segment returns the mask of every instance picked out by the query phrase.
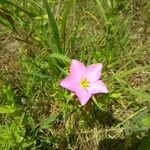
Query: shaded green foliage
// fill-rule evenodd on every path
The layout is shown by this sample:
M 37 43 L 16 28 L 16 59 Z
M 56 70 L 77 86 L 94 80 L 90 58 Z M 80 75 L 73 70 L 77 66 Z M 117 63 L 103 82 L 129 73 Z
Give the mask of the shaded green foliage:
M 149 78 L 150 65 L 149 58 L 150 54 L 148 37 L 149 39 L 149 17 L 148 13 L 149 7 L 149 1 L 107 0 L 66 0 L 62 1 L 58 0 L 32 0 L 28 1 L 24 0 L 0 0 L 0 101 L 0 149 L 8 150 L 11 149 L 100 149 L 138 149 L 145 150 L 149 148 L 149 136 L 150 114 L 149 110 L 150 90 Z M 109 94 L 95 95 L 85 107 L 81 107 L 78 100 L 75 96 L 59 86 L 59 82 L 68 72 L 71 59 L 78 59 L 82 61 L 86 64 L 97 63 L 103 63 L 102 77 L 109 89 Z

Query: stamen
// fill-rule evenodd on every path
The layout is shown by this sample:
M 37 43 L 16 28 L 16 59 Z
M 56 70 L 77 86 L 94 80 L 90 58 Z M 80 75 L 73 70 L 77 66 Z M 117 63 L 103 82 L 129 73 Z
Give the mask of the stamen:
M 89 86 L 89 82 L 86 78 L 82 78 L 80 81 L 80 86 L 84 88 L 90 87 Z

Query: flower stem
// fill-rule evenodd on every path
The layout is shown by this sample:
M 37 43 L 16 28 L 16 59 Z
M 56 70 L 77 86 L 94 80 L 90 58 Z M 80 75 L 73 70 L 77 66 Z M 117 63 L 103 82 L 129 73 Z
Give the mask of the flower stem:
M 95 97 L 93 95 L 92 98 L 94 102 L 99 109 L 103 111 L 106 111 L 104 110 L 106 109 L 102 108 L 102 105 L 98 103 Z

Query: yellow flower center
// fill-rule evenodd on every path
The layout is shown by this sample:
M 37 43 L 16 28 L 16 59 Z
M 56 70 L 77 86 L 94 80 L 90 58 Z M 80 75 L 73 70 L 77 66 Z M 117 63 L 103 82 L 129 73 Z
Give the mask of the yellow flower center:
M 82 78 L 80 81 L 80 86 L 84 88 L 90 87 L 89 86 L 89 82 L 86 78 Z

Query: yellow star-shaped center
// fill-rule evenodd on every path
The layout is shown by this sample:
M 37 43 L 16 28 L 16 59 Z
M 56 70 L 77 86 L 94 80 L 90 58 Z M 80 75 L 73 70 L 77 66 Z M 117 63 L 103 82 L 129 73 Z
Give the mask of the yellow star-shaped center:
M 80 86 L 84 88 L 90 87 L 89 86 L 89 80 L 88 82 L 87 78 L 82 78 L 80 81 Z

